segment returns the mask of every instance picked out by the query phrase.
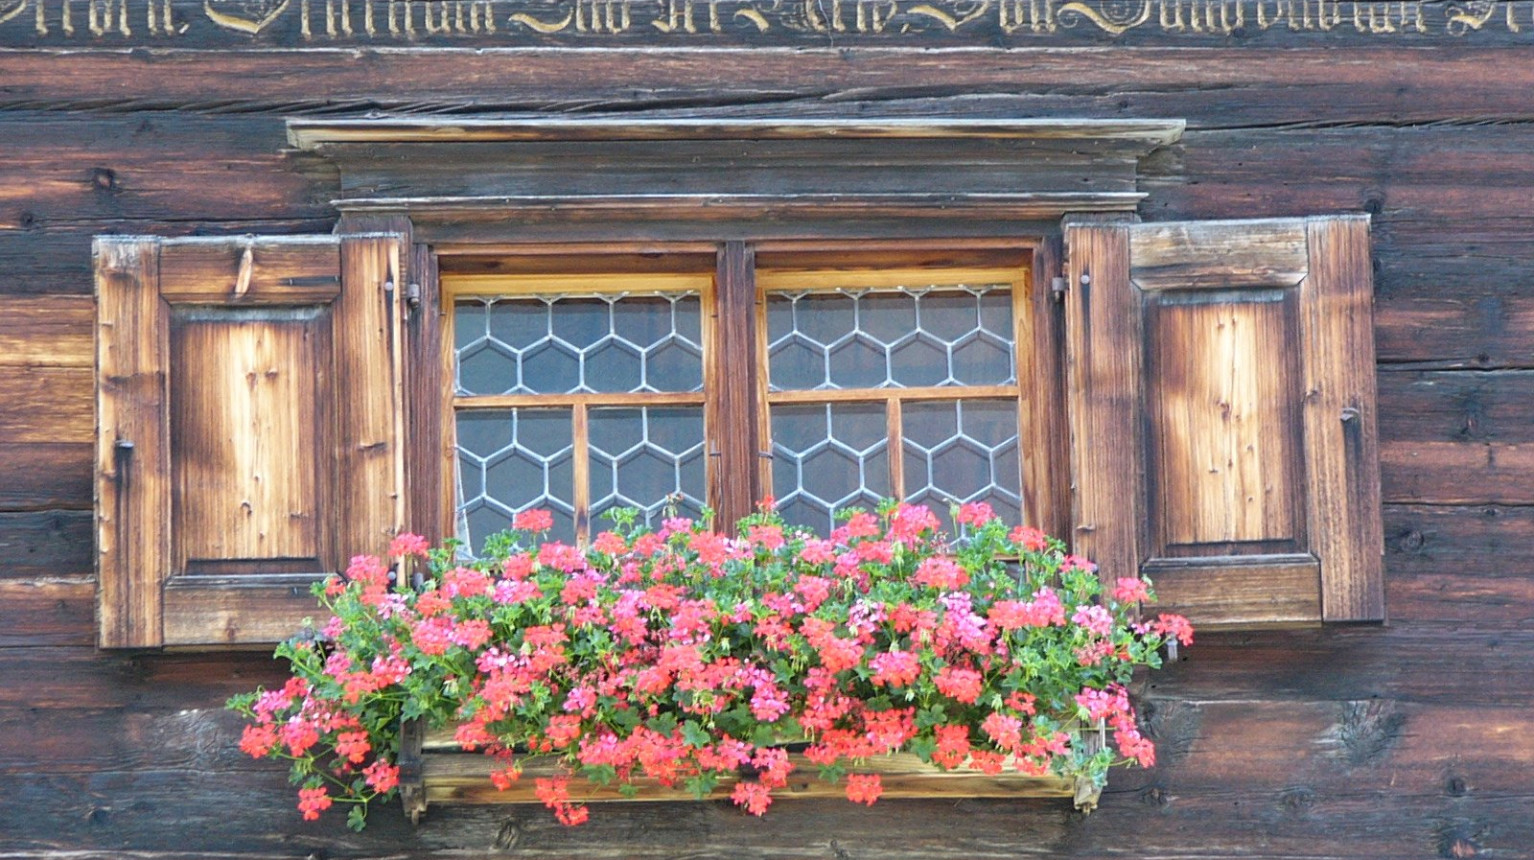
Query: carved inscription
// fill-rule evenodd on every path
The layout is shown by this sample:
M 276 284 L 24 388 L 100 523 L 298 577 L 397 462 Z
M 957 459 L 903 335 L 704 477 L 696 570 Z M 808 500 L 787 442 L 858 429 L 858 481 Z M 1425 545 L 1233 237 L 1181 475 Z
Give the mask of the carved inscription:
M 1162 37 L 1259 37 L 1267 33 L 1449 39 L 1534 33 L 1534 0 L 1463 0 L 1454 3 L 1423 0 L 0 0 L 0 45 L 40 38 L 160 40 L 195 35 L 303 44 L 319 42 L 383 43 L 462 38 L 498 43 L 605 40 L 729 37 L 746 41 L 834 43 L 839 37 L 972 39 L 978 44 L 1035 38 L 1097 42 Z

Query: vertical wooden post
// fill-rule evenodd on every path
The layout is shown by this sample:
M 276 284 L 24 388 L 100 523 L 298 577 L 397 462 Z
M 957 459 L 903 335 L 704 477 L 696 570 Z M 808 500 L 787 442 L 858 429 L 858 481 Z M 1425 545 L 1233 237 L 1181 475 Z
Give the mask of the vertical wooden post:
M 710 497 L 718 512 L 718 527 L 731 529 L 736 521 L 750 513 L 764 488 L 759 461 L 760 443 L 756 396 L 759 386 L 756 342 L 756 294 L 753 250 L 744 242 L 732 241 L 719 246 L 712 351 L 706 388 L 709 436 L 717 441 L 717 448 L 710 451 L 709 476 Z

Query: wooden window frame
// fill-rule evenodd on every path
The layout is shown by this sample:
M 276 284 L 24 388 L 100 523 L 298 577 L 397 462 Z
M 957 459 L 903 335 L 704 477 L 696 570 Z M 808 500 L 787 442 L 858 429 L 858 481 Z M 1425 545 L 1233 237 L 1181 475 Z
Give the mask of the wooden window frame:
M 1054 258 L 1046 238 L 872 238 L 854 244 L 844 240 L 701 241 L 695 238 L 681 243 L 628 243 L 620 237 L 599 244 L 458 245 L 425 252 L 433 258 L 440 312 L 422 324 L 441 328 L 427 337 L 442 345 L 438 370 L 442 384 L 439 497 L 431 505 L 420 504 L 430 490 L 411 488 L 416 508 L 434 507 L 437 537 L 456 533 L 457 447 L 453 444 L 455 415 L 468 401 L 486 407 L 570 407 L 577 411 L 574 471 L 577 537 L 587 539 L 596 529 L 589 521 L 579 412 L 590 405 L 703 404 L 707 453 L 707 503 L 717 512 L 716 526 L 726 528 L 752 511 L 772 486 L 770 408 L 773 403 L 821 402 L 881 402 L 897 412 L 900 404 L 916 400 L 982 399 L 1015 401 L 1019 427 L 1019 488 L 1027 523 L 1057 532 L 1064 528 L 1069 500 L 1055 478 L 1063 467 L 1063 385 L 1054 336 L 1059 314 L 1041 264 Z M 976 279 L 1007 284 L 1012 306 L 1015 383 L 1003 385 L 768 393 L 764 298 L 774 284 L 833 290 L 857 278 L 857 286 L 896 285 L 913 279 L 953 285 Z M 699 393 L 454 396 L 451 383 L 456 365 L 451 307 L 459 297 L 695 289 L 704 297 L 704 388 Z M 897 444 L 890 449 L 893 494 L 899 495 L 902 456 Z M 697 263 L 709 248 L 715 257 L 711 274 Z M 681 258 L 682 263 L 668 267 L 667 258 Z

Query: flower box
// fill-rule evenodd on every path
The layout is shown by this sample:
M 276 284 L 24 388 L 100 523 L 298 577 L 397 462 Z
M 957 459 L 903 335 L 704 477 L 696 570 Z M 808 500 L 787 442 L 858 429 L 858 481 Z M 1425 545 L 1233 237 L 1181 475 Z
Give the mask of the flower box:
M 534 791 L 536 779 L 556 776 L 562 769 L 556 756 L 521 756 L 523 778 L 505 790 L 498 789 L 489 778 L 496 763 L 482 754 L 463 752 L 448 732 L 426 732 L 417 724 L 407 724 L 403 733 L 401 796 L 406 814 L 414 824 L 433 805 L 541 804 Z M 1010 768 L 996 775 L 969 768 L 943 770 L 908 752 L 867 759 L 857 771 L 881 776 L 884 799 L 912 798 L 1070 798 L 1078 811 L 1089 812 L 1096 808 L 1102 788 L 1088 777 L 1028 776 Z M 580 803 L 640 801 L 695 801 L 699 799 L 681 786 L 665 786 L 652 779 L 635 778 L 636 793 L 629 796 L 619 791 L 616 783 L 603 786 L 581 781 L 570 783 L 571 800 Z M 843 799 L 845 787 L 817 779 L 816 766 L 799 751 L 791 751 L 789 759 L 795 766 L 786 786 L 776 791 L 777 799 Z M 702 800 L 727 801 L 735 783 L 746 777 L 723 777 L 713 793 Z
M 395 566 L 364 556 L 315 591 L 332 616 L 319 633 L 280 646 L 294 673 L 282 689 L 236 696 L 230 704 L 251 719 L 240 744 L 249 755 L 288 760 L 306 819 L 342 803 L 353 827 L 364 827 L 369 804 L 401 794 L 412 819 L 433 803 L 541 803 L 570 826 L 589 819 L 586 801 L 728 798 L 749 813 L 763 815 L 775 797 L 841 797 L 870 805 L 882 797 L 1059 797 L 1090 810 L 1111 766 L 1154 763 L 1154 748 L 1139 730 L 1126 686 L 1136 666 L 1159 667 L 1161 647 L 1192 634 L 1180 616 L 1141 620 L 1138 605 L 1153 598 L 1148 583 L 1132 577 L 1103 581 L 1092 564 L 1027 526 L 1010 528 L 979 503 L 952 511 L 953 536 L 927 508 L 888 503 L 876 513 L 854 512 L 825 539 L 782 522 L 768 509 L 741 522 L 732 536 L 677 518 L 652 531 L 624 518 L 582 547 L 536 540 L 552 519 L 544 512 L 517 516 L 516 530 L 488 539 L 479 559 L 467 564 L 450 548 L 430 550 L 419 536 L 400 535 L 391 550 Z

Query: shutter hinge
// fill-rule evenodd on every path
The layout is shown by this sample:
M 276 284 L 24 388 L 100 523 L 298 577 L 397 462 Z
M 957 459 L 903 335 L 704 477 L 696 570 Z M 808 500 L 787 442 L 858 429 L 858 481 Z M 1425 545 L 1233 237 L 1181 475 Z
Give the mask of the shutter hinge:
M 409 283 L 406 289 L 405 296 L 407 305 L 412 313 L 419 309 L 421 298 L 421 286 L 417 283 Z
M 1056 301 L 1061 301 L 1068 290 L 1069 283 L 1067 278 L 1063 276 L 1056 276 L 1051 279 L 1051 293 Z

